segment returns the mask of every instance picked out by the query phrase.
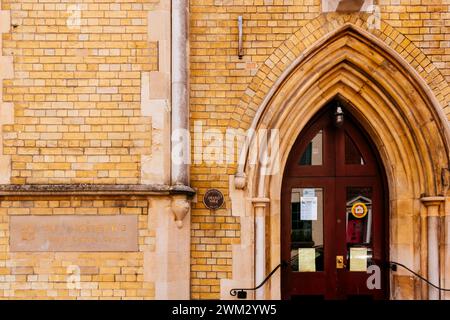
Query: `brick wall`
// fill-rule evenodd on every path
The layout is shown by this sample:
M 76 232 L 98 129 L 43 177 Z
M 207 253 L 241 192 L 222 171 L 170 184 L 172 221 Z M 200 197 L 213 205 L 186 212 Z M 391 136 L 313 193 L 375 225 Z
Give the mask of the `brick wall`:
M 162 32 L 149 32 L 148 13 L 161 4 L 156 0 L 135 1 L 119 0 L 70 2 L 39 0 L 1 0 L 2 10 L 10 12 L 12 28 L 2 35 L 2 56 L 13 57 L 14 74 L 2 80 L 2 103 L 12 103 L 12 109 L 0 121 L 3 147 L 0 156 L 0 174 L 6 167 L 10 175 L 5 183 L 31 184 L 38 183 L 92 183 L 125 184 L 142 182 L 142 163 L 146 163 L 147 183 L 158 175 L 151 169 L 166 163 L 163 152 L 157 163 L 152 163 L 152 154 L 154 131 L 152 119 L 162 112 L 142 114 L 142 73 L 149 73 L 146 79 L 156 79 L 155 73 L 163 67 L 160 77 L 167 87 L 168 58 L 161 67 L 161 52 L 168 52 L 169 45 L 156 42 Z M 308 24 L 308 33 L 320 27 L 320 0 L 190 0 L 190 98 L 191 125 L 201 120 L 204 130 L 212 128 L 225 132 L 227 127 L 237 127 L 252 120 L 253 110 L 245 109 L 239 119 L 231 119 L 238 108 L 248 103 L 247 96 L 254 94 L 248 86 L 255 81 L 255 75 L 267 59 L 288 37 Z M 42 199 L 34 202 L 2 201 L 0 240 L 3 248 L 0 259 L 4 293 L 22 295 L 54 295 L 54 281 L 39 281 L 37 260 L 54 259 L 57 268 L 63 268 L 62 261 L 74 260 L 84 266 L 83 258 L 96 260 L 85 265 L 91 273 L 83 275 L 86 281 L 97 282 L 108 262 L 120 264 L 136 260 L 141 268 L 141 253 L 129 254 L 46 254 L 16 255 L 23 264 L 22 274 L 14 274 L 16 266 L 6 266 L 11 257 L 8 251 L 8 216 L 14 214 L 60 214 L 66 211 L 76 214 L 97 209 L 93 201 L 91 207 L 84 207 L 83 201 Z M 221 210 L 208 211 L 200 201 L 193 205 L 191 243 L 191 298 L 218 298 L 220 294 L 220 280 L 232 277 L 232 245 L 240 242 L 240 219 L 232 214 L 229 200 Z M 379 0 L 382 18 L 399 32 L 399 37 L 411 42 L 427 56 L 448 82 L 450 78 L 450 54 L 448 33 L 449 5 L 445 0 Z M 198 190 L 199 201 L 207 188 L 220 188 L 228 199 L 229 176 L 236 172 L 235 165 L 200 163 L 191 166 L 191 184 Z M 237 15 L 244 17 L 244 59 L 237 58 Z M 113 288 L 101 288 L 99 281 L 96 288 L 85 288 L 87 297 L 114 297 Z M 146 105 L 151 110 L 156 104 L 164 110 L 168 93 L 160 94 L 150 90 L 147 97 L 154 100 Z M 135 296 L 152 296 L 152 286 L 137 279 L 131 286 L 138 286 Z M 118 272 L 106 272 L 107 279 L 118 276 L 119 290 L 124 290 L 122 269 L 114 269 Z M 27 277 L 40 283 L 44 291 L 32 291 L 25 282 Z M 102 206 L 109 212 L 116 212 L 115 206 L 104 202 Z M 12 288 L 10 281 L 14 276 L 20 288 Z M 168 144 L 165 138 L 158 142 L 158 148 Z M 61 275 L 62 269 L 53 269 L 52 274 Z M 56 295 L 68 296 L 68 292 L 62 291 Z M 168 2 L 164 1 L 163 9 L 167 11 Z M 166 174 L 157 181 L 167 181 Z M 159 125 L 161 132 L 168 126 Z
M 264 79 L 254 77 L 258 70 L 271 68 L 270 61 L 264 66 L 266 59 L 280 47 L 284 41 L 300 30 L 304 25 L 307 29 L 301 34 L 308 35 L 314 33 L 322 25 L 321 0 L 302 0 L 298 1 L 280 0 L 209 0 L 190 0 L 190 22 L 191 74 L 190 81 L 191 131 L 194 136 L 194 123 L 201 121 L 204 130 L 217 129 L 224 133 L 227 127 L 248 128 L 256 110 L 252 110 L 248 105 L 251 99 L 260 101 L 265 97 L 260 94 L 269 90 L 263 83 L 276 81 L 276 74 L 280 74 L 282 70 L 276 68 L 268 75 L 274 78 Z M 426 56 L 446 79 L 446 83 L 436 84 L 435 88 L 444 88 L 438 98 L 442 101 L 448 101 L 448 82 L 450 78 L 450 51 L 448 43 L 448 30 L 449 4 L 442 0 L 411 1 L 379 0 L 382 20 L 396 28 L 396 38 L 388 43 L 403 55 L 405 48 L 396 42 L 413 43 L 427 56 L 418 55 L 418 51 L 412 54 L 424 64 Z M 232 215 L 229 201 L 224 209 L 213 212 L 206 210 L 201 202 L 193 205 L 192 218 L 192 298 L 220 298 L 220 279 L 230 278 L 232 272 L 231 255 L 231 243 L 239 243 L 239 218 Z M 201 199 L 207 188 L 215 187 L 221 189 L 227 197 L 229 193 L 228 186 L 229 176 L 237 172 L 234 165 L 219 164 L 209 165 L 204 162 L 200 164 L 193 164 L 191 168 L 191 184 L 198 189 L 198 198 Z M 244 56 L 242 60 L 238 59 L 238 37 L 237 20 L 239 15 L 243 15 L 244 25 Z M 224 234 L 224 221 L 229 221 L 234 233 Z M 304 43 L 307 48 L 316 37 L 312 35 Z M 293 54 L 286 51 L 275 57 L 283 65 L 282 54 Z M 217 257 L 227 257 L 219 266 Z M 337 20 L 342 14 L 330 13 Z M 198 157 L 198 152 L 194 149 L 193 158 Z M 421 69 L 420 63 L 416 63 L 413 67 Z M 429 64 L 425 73 L 433 69 Z M 450 108 L 446 112 L 450 121 Z M 211 141 L 203 141 L 206 146 Z
M 163 46 L 153 38 L 155 24 L 168 24 L 167 16 L 154 22 L 149 12 L 159 10 L 160 0 L 128 1 L 95 1 L 1 0 L 0 25 L 1 42 L 0 107 L 0 184 L 140 184 L 163 183 L 167 181 L 141 169 L 150 159 L 155 158 L 153 144 L 163 126 L 161 117 L 147 101 L 144 111 L 142 97 L 151 99 L 165 97 L 164 93 L 155 93 L 152 88 L 167 84 L 167 78 L 162 85 L 152 74 L 161 70 L 160 50 Z M 160 217 L 172 218 L 166 211 L 170 197 L 148 222 L 149 198 L 131 196 L 60 196 L 50 193 L 46 196 L 4 197 L 0 198 L 0 298 L 129 299 L 152 299 L 158 296 L 155 288 L 158 281 L 160 287 L 171 278 L 154 272 L 152 256 L 160 254 L 155 248 L 157 225 L 166 222 Z M 131 215 L 138 215 L 139 248 L 137 252 L 11 252 L 9 244 L 10 217 L 16 215 Z M 70 278 L 78 269 L 80 274 L 80 285 L 74 289 L 69 287 Z M 12 63 L 6 67 L 4 56 Z M 156 141 L 159 149 L 163 141 Z M 10 17 L 11 23 L 3 18 Z M 150 87 L 141 87 L 143 83 Z
M 433 63 L 441 72 L 449 83 L 450 79 L 450 45 L 449 30 L 450 8 L 448 1 L 442 0 L 426 0 L 416 1 L 410 0 L 406 1 L 394 0 L 378 0 L 383 19 L 413 42 Z
M 14 103 L 14 124 L 3 125 L 3 153 L 12 157 L 11 183 L 140 183 L 140 156 L 150 154 L 151 138 L 151 117 L 141 117 L 140 101 L 141 72 L 157 70 L 157 43 L 147 41 L 147 12 L 155 5 L 155 1 L 84 1 L 72 2 L 39 0 L 27 1 L 16 1 L 2 0 L 2 10 L 10 10 L 12 27 L 10 33 L 3 34 L 3 54 L 14 57 L 14 78 L 4 80 L 3 100 Z
M 13 298 L 24 299 L 36 298 L 43 299 L 152 299 L 155 295 L 154 282 L 144 280 L 144 251 L 154 252 L 155 234 L 153 227 L 148 225 L 148 203 L 146 199 L 129 200 L 125 199 L 94 197 L 60 197 L 52 199 L 44 198 L 31 198 L 29 199 L 9 197 L 2 199 L 0 206 L 0 297 L 9 299 Z M 139 252 L 9 252 L 9 223 L 10 217 L 15 215 L 138 215 L 138 234 Z

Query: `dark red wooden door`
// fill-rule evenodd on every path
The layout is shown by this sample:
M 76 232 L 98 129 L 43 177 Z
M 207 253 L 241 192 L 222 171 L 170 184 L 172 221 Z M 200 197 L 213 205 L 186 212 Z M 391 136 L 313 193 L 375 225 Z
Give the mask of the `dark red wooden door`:
M 384 181 L 384 172 L 371 142 L 348 112 L 344 108 L 344 121 L 342 125 L 336 125 L 335 114 L 338 103 L 332 102 L 312 120 L 299 136 L 289 156 L 283 179 L 282 194 L 281 252 L 283 261 L 287 261 L 289 266 L 282 269 L 282 295 L 283 299 L 300 298 L 337 299 L 358 298 L 383 299 L 387 297 L 388 289 L 388 280 L 383 268 L 387 256 L 388 244 L 386 222 L 386 189 Z

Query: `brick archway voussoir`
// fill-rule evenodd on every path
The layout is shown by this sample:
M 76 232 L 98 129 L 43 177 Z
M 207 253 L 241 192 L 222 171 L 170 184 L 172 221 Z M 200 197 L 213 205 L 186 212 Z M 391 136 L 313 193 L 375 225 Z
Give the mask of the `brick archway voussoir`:
M 295 62 L 312 51 L 329 37 L 335 36 L 338 32 L 343 32 L 348 28 L 360 33 L 365 32 L 374 36 L 387 47 L 391 49 L 417 72 L 427 85 L 429 91 L 436 99 L 447 118 L 450 118 L 450 87 L 440 72 L 418 47 L 393 27 L 382 21 L 380 30 L 369 30 L 366 22 L 368 14 L 362 13 L 358 15 L 327 14 L 322 15 L 311 21 L 294 33 L 269 56 L 260 68 L 249 85 L 231 117 L 230 126 L 233 127 L 233 122 L 243 129 L 247 129 L 252 125 L 252 121 L 256 115 L 260 106 L 271 91 L 280 84 L 280 76 L 291 68 Z

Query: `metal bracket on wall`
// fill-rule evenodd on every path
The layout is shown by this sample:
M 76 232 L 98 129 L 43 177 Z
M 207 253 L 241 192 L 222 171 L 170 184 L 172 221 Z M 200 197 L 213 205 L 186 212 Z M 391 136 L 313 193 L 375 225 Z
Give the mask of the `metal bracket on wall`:
M 242 16 L 238 16 L 238 24 L 239 36 L 238 51 L 238 55 L 239 59 L 242 59 L 244 55 L 243 44 L 243 18 Z

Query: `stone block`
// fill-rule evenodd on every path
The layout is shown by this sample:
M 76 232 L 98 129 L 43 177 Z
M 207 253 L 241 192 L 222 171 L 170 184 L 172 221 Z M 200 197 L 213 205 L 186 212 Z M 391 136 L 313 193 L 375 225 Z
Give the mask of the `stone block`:
M 0 10 L 0 34 L 3 33 L 8 33 L 10 29 L 10 11 L 4 10 Z
M 322 12 L 361 12 L 368 11 L 373 4 L 373 0 L 322 0 Z
M 10 183 L 11 171 L 11 156 L 7 155 L 0 155 L 0 184 L 8 184 Z
M 149 84 L 150 88 L 149 97 L 151 99 L 170 99 L 170 94 L 171 88 L 170 75 L 169 73 L 159 72 L 150 72 L 149 77 Z
M 158 41 L 163 40 L 170 39 L 170 24 L 171 22 L 170 11 L 166 10 L 155 10 L 148 12 L 148 41 Z
M 0 103 L 0 124 L 12 124 L 14 121 L 14 107 L 13 103 Z
M 13 57 L 11 56 L 0 56 L 0 67 L 1 65 L 0 72 L 0 80 L 3 79 L 7 79 L 12 78 L 14 77 L 13 62 Z

